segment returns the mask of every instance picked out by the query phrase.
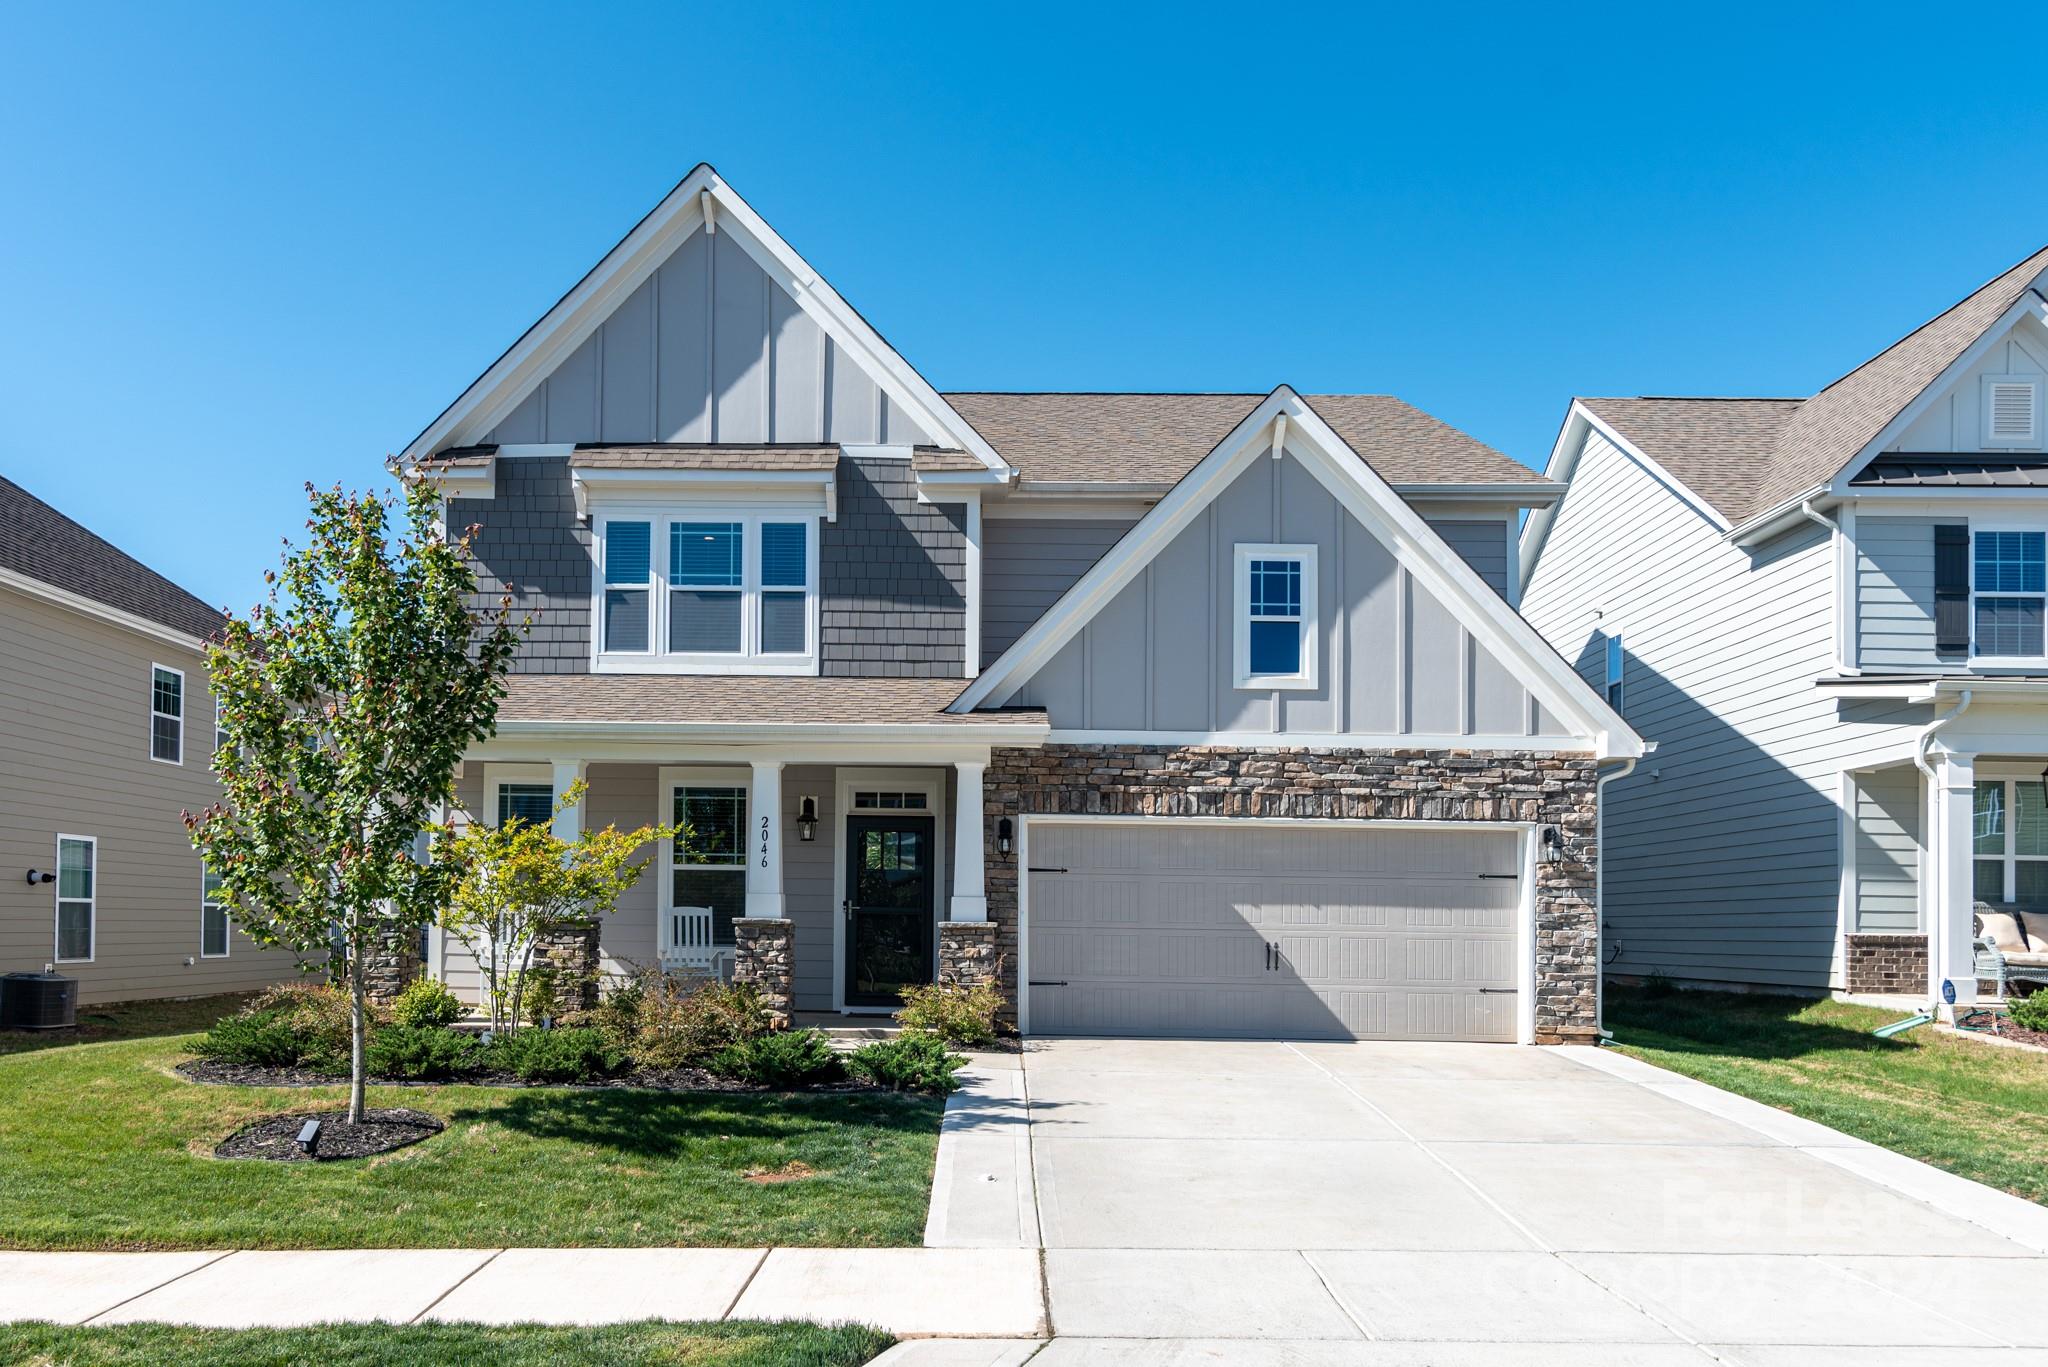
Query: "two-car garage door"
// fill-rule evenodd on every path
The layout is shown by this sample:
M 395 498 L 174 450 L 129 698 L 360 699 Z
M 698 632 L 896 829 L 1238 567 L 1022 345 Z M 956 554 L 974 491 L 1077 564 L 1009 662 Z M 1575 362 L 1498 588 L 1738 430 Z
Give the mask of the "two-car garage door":
M 1513 1041 L 1517 1036 L 1519 841 L 1512 831 L 1339 826 L 1317 822 L 1057 821 L 1030 822 L 1025 920 L 1028 1026 L 1033 1034 L 1478 1040 Z

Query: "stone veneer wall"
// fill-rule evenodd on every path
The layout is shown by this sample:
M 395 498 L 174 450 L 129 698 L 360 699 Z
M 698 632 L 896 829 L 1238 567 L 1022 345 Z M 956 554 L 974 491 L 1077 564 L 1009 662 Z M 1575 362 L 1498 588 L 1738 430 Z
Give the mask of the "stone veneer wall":
M 1928 939 L 1924 933 L 1852 933 L 1846 937 L 1844 979 L 1847 992 L 1907 996 L 1925 996 L 1928 990 L 1930 967 Z
M 387 1003 L 396 999 L 411 982 L 423 975 L 424 966 L 419 953 L 417 933 L 391 932 L 380 937 L 379 946 L 364 955 L 366 997 L 374 1003 Z
M 1527 822 L 1557 826 L 1563 844 L 1558 857 L 1537 867 L 1536 1032 L 1541 1043 L 1580 1043 L 1597 1039 L 1599 963 L 1595 891 L 1597 771 L 1590 755 L 1456 750 L 1296 750 L 1127 745 L 1049 745 L 1040 750 L 996 749 L 985 781 L 986 882 L 1004 993 L 1014 1009 L 1017 998 L 1017 861 L 995 849 L 995 821 L 1002 816 L 1071 814 Z
M 763 1005 L 779 1027 L 788 1027 L 793 1019 L 794 1001 L 794 930 L 792 921 L 782 918 L 738 918 L 733 922 L 735 933 L 734 983 L 752 983 L 759 993 Z
M 998 946 L 998 926 L 992 922 L 946 922 L 938 925 L 939 955 L 936 981 L 942 985 L 972 988 L 996 980 L 1005 961 Z

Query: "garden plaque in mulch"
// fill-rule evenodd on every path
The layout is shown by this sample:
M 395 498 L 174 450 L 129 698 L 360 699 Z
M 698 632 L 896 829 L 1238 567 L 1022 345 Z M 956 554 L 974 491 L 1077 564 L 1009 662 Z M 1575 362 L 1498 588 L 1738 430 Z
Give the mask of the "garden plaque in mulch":
M 404 1108 L 366 1110 L 362 1124 L 346 1125 L 346 1110 L 278 1115 L 260 1119 L 235 1132 L 215 1148 L 215 1156 L 226 1159 L 252 1159 L 285 1162 L 323 1161 L 369 1157 L 414 1144 L 444 1129 L 443 1122 L 422 1112 Z M 323 1122 L 310 1152 L 300 1149 L 297 1139 L 305 1123 L 313 1118 Z

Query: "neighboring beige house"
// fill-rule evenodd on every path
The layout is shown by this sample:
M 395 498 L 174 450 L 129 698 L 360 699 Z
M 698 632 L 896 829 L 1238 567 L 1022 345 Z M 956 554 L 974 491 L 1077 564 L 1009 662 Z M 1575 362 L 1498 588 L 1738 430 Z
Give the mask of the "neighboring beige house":
M 208 896 L 205 871 L 183 828 L 180 815 L 218 797 L 209 765 L 217 736 L 200 648 L 222 617 L 196 598 L 15 485 L 0 477 L 0 771 L 8 779 L 0 791 L 0 973 L 54 969 L 79 981 L 80 1003 L 198 995 L 258 987 L 297 976 L 293 954 L 257 947 Z

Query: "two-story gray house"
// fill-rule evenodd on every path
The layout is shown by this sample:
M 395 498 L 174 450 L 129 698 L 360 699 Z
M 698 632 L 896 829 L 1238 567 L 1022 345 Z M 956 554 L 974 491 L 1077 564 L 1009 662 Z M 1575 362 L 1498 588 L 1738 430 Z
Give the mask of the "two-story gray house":
M 1594 398 L 1573 402 L 1546 472 L 1570 488 L 1560 502 L 1534 510 L 1520 539 L 1525 614 L 1657 749 L 1611 792 L 1603 862 L 1607 949 L 1616 972 L 1730 986 L 1936 995 L 1946 979 L 1965 1003 L 1974 998 L 1973 902 L 2048 905 L 2048 463 L 2043 407 L 2048 371 L 2048 250 L 2027 259 L 1810 398 Z
M 561 824 L 686 822 L 600 936 L 604 963 L 735 972 L 796 1012 L 888 1011 L 905 985 L 996 975 L 1026 1032 L 1582 1040 L 1596 1029 L 1595 848 L 1598 784 L 1642 751 L 1636 736 L 1518 614 L 1513 532 L 1523 510 L 1552 505 L 1561 487 L 1395 399 L 1365 395 L 938 392 L 711 168 L 700 165 L 412 443 L 402 458 L 443 483 L 451 525 L 474 526 L 489 586 L 538 614 L 492 737 L 465 761 L 461 796 L 475 818 L 539 817 L 579 777 L 590 797 Z M 476 968 L 452 941 L 433 942 L 428 969 L 474 993 Z

